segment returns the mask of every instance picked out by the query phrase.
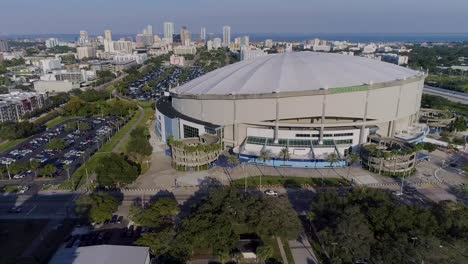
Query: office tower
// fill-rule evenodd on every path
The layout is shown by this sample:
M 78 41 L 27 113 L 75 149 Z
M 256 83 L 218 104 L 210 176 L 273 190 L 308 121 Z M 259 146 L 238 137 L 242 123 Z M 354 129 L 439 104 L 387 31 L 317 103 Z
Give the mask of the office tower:
M 206 41 L 206 28 L 204 27 L 202 27 L 200 33 L 200 40 L 205 41 Z
M 105 37 L 104 35 L 105 40 L 110 41 L 112 41 L 112 31 L 110 30 L 105 30 L 104 33 Z
M 50 38 L 45 41 L 46 48 L 51 48 L 55 47 L 59 45 L 59 42 L 57 38 Z
M 186 46 L 190 46 L 191 40 L 190 30 L 189 32 L 187 28 L 188 27 L 183 26 L 180 33 L 181 39 L 181 44 Z
M 174 27 L 174 23 L 172 22 L 164 22 L 164 39 L 169 42 L 172 43 L 173 41 Z
M 229 26 L 224 26 L 223 29 L 223 46 L 227 47 L 227 45 L 228 47 L 231 41 L 231 27 Z

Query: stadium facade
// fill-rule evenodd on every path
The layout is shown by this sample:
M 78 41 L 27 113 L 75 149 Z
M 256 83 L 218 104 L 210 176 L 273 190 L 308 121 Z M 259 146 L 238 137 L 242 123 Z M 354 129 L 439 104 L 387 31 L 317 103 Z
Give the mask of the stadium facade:
M 246 159 L 254 160 L 262 150 L 269 150 L 273 156 L 278 156 L 282 148 L 287 147 L 290 153 L 291 165 L 296 161 L 324 161 L 330 153 L 336 153 L 341 157 L 351 150 L 367 142 L 369 135 L 379 135 L 383 137 L 393 137 L 410 129 L 417 123 L 425 77 L 425 73 L 384 62 L 365 58 L 338 54 L 307 52 L 294 52 L 264 56 L 253 60 L 239 62 L 214 71 L 171 90 L 170 95 L 159 100 L 156 106 L 156 131 L 164 142 L 171 135 L 177 139 L 196 137 L 206 133 L 219 135 L 225 147 L 232 149 Z

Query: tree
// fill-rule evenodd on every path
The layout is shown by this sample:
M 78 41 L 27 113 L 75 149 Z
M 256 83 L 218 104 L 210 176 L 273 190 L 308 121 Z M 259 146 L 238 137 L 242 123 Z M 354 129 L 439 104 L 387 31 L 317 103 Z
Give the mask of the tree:
M 50 177 L 56 173 L 57 172 L 57 168 L 52 164 L 47 164 L 40 170 L 40 174 L 43 176 Z
M 156 232 L 146 233 L 135 242 L 136 245 L 141 246 L 149 247 L 152 254 L 156 256 L 160 256 L 165 254 L 171 249 L 174 238 L 176 233 L 173 229 L 169 228 Z
M 67 104 L 65 104 L 63 108 L 71 115 L 77 115 L 80 111 L 85 105 L 86 104 L 83 100 L 76 96 L 74 97 L 72 97 Z
M 127 145 L 127 150 L 130 156 L 132 156 L 135 161 L 139 161 L 143 158 L 141 157 L 150 156 L 152 153 L 153 149 L 150 143 L 149 144 L 147 132 L 145 127 L 136 127 L 130 134 L 130 139 Z
M 118 206 L 118 202 L 116 198 L 108 194 L 102 193 L 93 193 L 93 194 L 81 196 L 76 202 L 76 210 L 77 214 L 81 215 L 87 218 L 96 223 L 101 223 L 112 218 L 112 213 L 116 211 Z
M 263 246 L 259 246 L 256 250 L 256 253 L 258 260 L 259 258 L 262 262 L 266 262 L 265 261 L 273 256 L 273 250 L 271 246 L 267 245 L 261 245 Z
M 327 160 L 329 163 L 330 170 L 332 167 L 333 169 L 333 164 L 337 162 L 338 161 L 338 157 L 336 153 L 334 152 L 332 153 L 331 153 L 327 156 Z M 322 187 L 324 184 L 324 179 L 322 174 L 321 173 L 322 179 Z
M 37 177 L 37 174 L 39 170 L 40 166 L 41 165 L 39 161 L 35 159 L 31 159 L 33 160 L 30 160 L 30 167 L 33 172 L 34 172 L 36 177 Z
M 228 159 L 227 161 L 230 166 L 233 167 L 237 166 L 240 162 L 238 157 L 235 155 L 230 155 L 229 154 Z
M 356 163 L 360 162 L 360 158 L 359 154 L 355 153 L 351 153 L 347 158 L 348 164 L 348 168 L 347 177 L 349 180 L 350 176 L 350 170 L 352 165 Z
M 262 149 L 259 154 L 259 159 L 264 163 L 265 163 L 271 159 L 271 151 L 267 149 Z
M 48 149 L 55 150 L 61 150 L 65 149 L 68 145 L 68 144 L 64 139 L 60 138 L 52 138 L 47 145 Z
M 70 168 L 71 168 L 70 164 L 65 164 L 63 167 L 66 171 L 67 173 L 67 177 L 69 181 L 70 179 Z
M 16 162 L 14 163 L 13 163 L 8 166 L 8 170 L 10 174 L 15 175 L 19 173 L 23 170 L 23 167 L 21 163 L 20 162 Z
M 286 146 L 284 149 L 283 147 L 280 151 L 280 157 L 283 159 L 284 165 L 287 159 L 288 161 L 290 158 L 290 153 L 288 148 Z
M 97 180 L 100 186 L 106 187 L 119 186 L 131 183 L 136 179 L 139 173 L 139 168 L 135 165 L 126 160 L 123 156 L 113 153 L 109 153 L 111 154 L 99 156 L 99 162 L 95 168 L 95 172 L 97 175 Z
M 170 227 L 174 224 L 175 218 L 179 213 L 180 209 L 177 203 L 174 199 L 166 198 L 161 198 L 154 202 L 146 209 L 142 210 L 133 206 L 132 209 L 131 219 L 137 224 L 141 226 L 150 227 L 158 229 L 162 229 Z

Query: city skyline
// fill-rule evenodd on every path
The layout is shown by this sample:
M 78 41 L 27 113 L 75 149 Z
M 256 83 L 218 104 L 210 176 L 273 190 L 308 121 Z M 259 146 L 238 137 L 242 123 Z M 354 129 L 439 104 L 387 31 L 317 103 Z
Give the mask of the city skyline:
M 0 34 L 22 34 L 73 33 L 84 29 L 94 35 L 110 28 L 115 34 L 125 34 L 139 32 L 142 26 L 149 24 L 154 26 L 154 32 L 159 34 L 163 32 L 163 21 L 171 21 L 175 23 L 175 31 L 184 25 L 194 28 L 206 27 L 208 32 L 220 32 L 223 25 L 230 25 L 236 32 L 253 33 L 371 33 L 379 32 L 386 33 L 467 33 L 468 18 L 464 14 L 468 7 L 467 1 L 457 0 L 450 0 L 444 3 L 434 0 L 417 0 L 410 2 L 401 0 L 375 5 L 369 0 L 361 0 L 350 6 L 343 0 L 339 0 L 332 2 L 295 0 L 293 4 L 274 1 L 259 0 L 244 6 L 247 1 L 243 0 L 235 4 L 229 2 L 206 0 L 193 3 L 185 0 L 163 3 L 154 3 L 138 0 L 130 2 L 112 1 L 113 6 L 109 7 L 109 0 L 70 2 L 65 3 L 55 0 L 37 2 L 29 0 L 3 2 L 0 12 Z M 20 10 L 24 18 L 17 19 Z M 34 14 L 24 9 L 27 5 L 29 10 L 34 10 Z M 229 14 L 225 14 L 223 10 L 230 10 Z M 156 14 L 155 10 L 165 10 Z M 112 12 L 102 12 L 107 10 Z

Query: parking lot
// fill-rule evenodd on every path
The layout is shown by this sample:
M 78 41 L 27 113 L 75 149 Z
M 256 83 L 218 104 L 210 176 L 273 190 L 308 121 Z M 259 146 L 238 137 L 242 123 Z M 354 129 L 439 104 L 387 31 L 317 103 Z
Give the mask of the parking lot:
M 33 137 L 27 141 L 20 144 L 15 147 L 0 154 L 0 163 L 8 168 L 17 163 L 22 164 L 22 167 L 31 167 L 31 163 L 36 161 L 42 169 L 48 164 L 52 164 L 57 170 L 51 175 L 55 180 L 55 184 L 64 180 L 83 164 L 83 162 L 98 150 L 117 130 L 117 124 L 122 119 L 112 116 L 80 118 L 69 120 Z M 7 171 L 4 176 L 9 173 L 12 179 L 11 183 L 20 184 L 20 186 L 28 186 L 38 176 L 43 176 L 31 168 L 22 168 L 20 172 L 13 175 Z M 52 139 L 59 139 L 66 144 L 62 150 L 54 150 L 50 148 L 49 144 Z M 73 123 L 79 124 L 76 128 L 70 125 Z M 23 193 L 27 191 L 20 191 Z M 25 188 L 21 187 L 21 190 Z
M 195 67 L 183 68 L 172 66 L 163 67 L 146 75 L 141 79 L 130 84 L 130 89 L 129 96 L 133 99 L 140 101 L 148 101 L 158 99 L 163 93 L 168 91 L 172 87 L 176 87 L 177 85 L 181 85 L 186 82 L 194 79 L 204 74 L 203 70 L 199 67 Z M 150 83 L 151 79 L 157 81 L 156 86 L 151 87 Z M 146 91 L 143 89 L 146 85 L 150 86 L 151 91 Z

